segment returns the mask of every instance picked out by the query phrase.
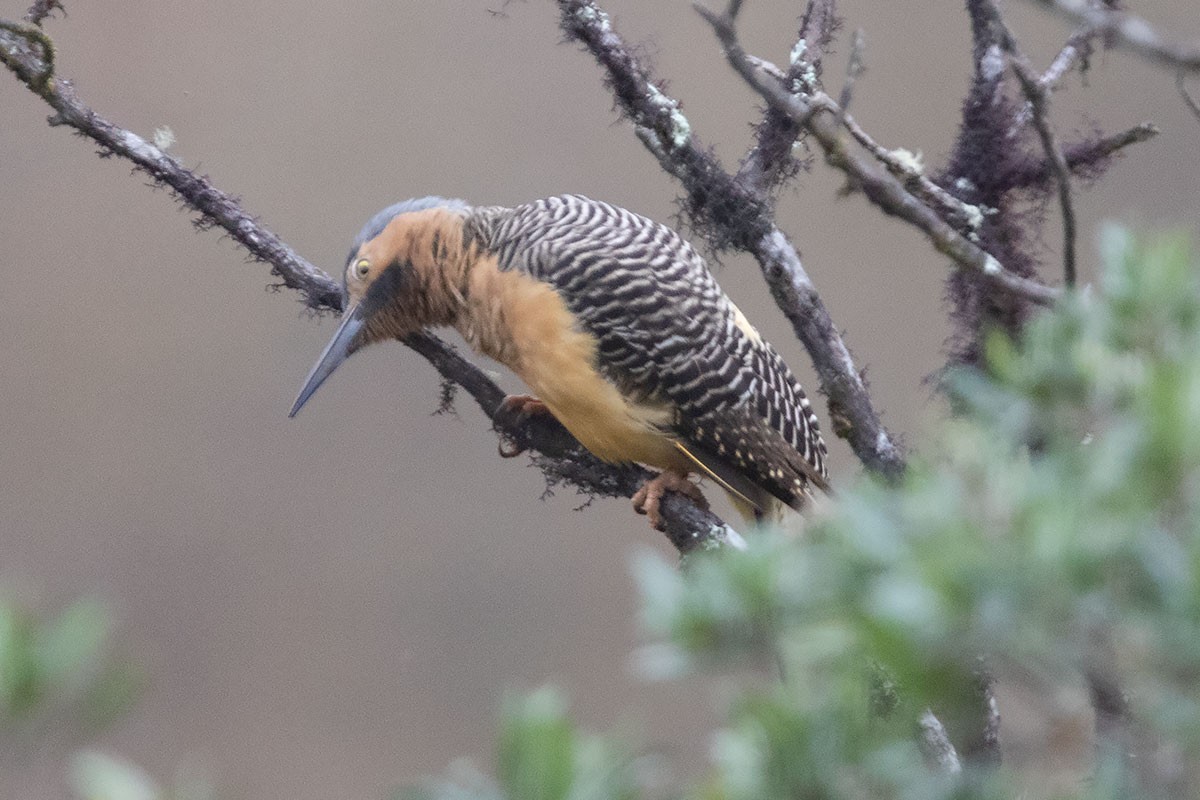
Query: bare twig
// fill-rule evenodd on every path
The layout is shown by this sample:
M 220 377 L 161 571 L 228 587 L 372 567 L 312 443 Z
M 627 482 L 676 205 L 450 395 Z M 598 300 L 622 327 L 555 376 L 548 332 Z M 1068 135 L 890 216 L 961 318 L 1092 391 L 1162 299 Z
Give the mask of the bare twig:
M 853 96 L 853 91 L 857 80 L 865 70 L 864 58 L 863 54 L 865 49 L 865 35 L 862 29 L 856 29 L 852 35 L 851 46 L 851 51 L 847 66 L 845 82 L 840 93 L 838 103 L 843 117 L 847 112 Z
M 0 51 L 0 58 L 34 93 L 44 97 L 50 89 L 54 71 L 55 50 L 52 40 L 36 24 L 28 22 L 17 22 L 0 19 L 0 34 L 7 33 L 6 40 L 10 43 L 11 51 Z
M 1067 40 L 1049 66 L 1038 78 L 1037 82 L 1042 91 L 1052 91 L 1056 89 L 1064 78 L 1082 58 L 1086 58 L 1090 50 L 1091 44 L 1096 35 L 1095 31 L 1089 28 L 1083 28 L 1072 34 Z
M 972 33 L 972 78 L 963 101 L 959 131 L 950 155 L 933 180 L 957 198 L 987 212 L 971 238 L 1017 276 L 1027 279 L 1037 278 L 1037 259 L 1030 244 L 1029 218 L 1021 213 L 1021 198 L 1014 192 L 1008 174 L 1018 167 L 1030 167 L 1031 159 L 1020 135 L 1027 128 L 1014 126 L 1014 119 L 1021 119 L 1021 108 L 1013 102 L 1009 91 L 1010 73 L 1001 34 L 982 0 L 965 0 Z M 973 272 L 958 270 L 947 279 L 947 296 L 951 303 L 950 317 L 955 329 L 950 340 L 950 364 L 978 365 L 983 352 L 983 342 L 989 331 L 1000 330 L 1016 337 L 1034 311 L 1030 301 L 1017 295 L 997 291 Z M 1047 170 L 1040 185 L 1031 188 L 1042 189 L 1053 177 Z M 1031 163 L 1044 164 L 1044 156 Z
M 758 189 L 729 175 L 711 153 L 701 148 L 677 101 L 663 93 L 610 24 L 608 16 L 594 0 L 557 0 L 562 16 L 562 27 L 569 37 L 583 44 L 604 68 L 619 107 L 634 124 L 639 137 L 668 173 L 678 178 L 687 192 L 687 207 L 693 224 L 717 242 L 740 247 L 756 257 L 777 304 L 812 358 L 828 403 L 835 433 L 844 437 L 865 466 L 884 475 L 896 475 L 904 469 L 903 454 L 882 424 L 849 351 L 802 264 L 796 249 L 773 221 L 769 202 Z
M 1192 114 L 1200 121 L 1200 103 L 1192 96 L 1187 87 L 1186 81 L 1187 75 L 1185 71 L 1181 70 L 1176 73 L 1176 86 L 1179 93 Z
M 769 199 L 773 191 L 800 169 L 801 163 L 794 155 L 795 148 L 802 144 L 803 130 L 786 115 L 768 105 L 755 131 L 755 142 L 743 160 L 735 179 Z M 786 71 L 777 70 L 777 78 L 786 85 L 794 84 L 813 90 L 821 74 L 824 51 L 833 40 L 833 34 L 839 23 L 834 0 L 810 0 L 802 17 L 797 37 L 789 56 L 789 65 Z
M 56 9 L 62 11 L 65 16 L 65 11 L 62 6 L 60 0 L 36 0 L 32 5 L 24 17 L 25 21 L 38 26 Z
M 925 173 L 919 155 L 903 149 L 890 150 L 880 144 L 847 112 L 840 116 L 847 131 L 914 195 L 962 231 L 970 238 L 983 221 L 986 210 L 956 198 L 929 178 Z M 818 103 L 826 98 L 819 95 L 813 98 Z
M 938 251 L 948 256 L 959 268 L 974 272 L 996 287 L 1036 303 L 1049 304 L 1061 295 L 1059 290 L 1007 271 L 997 259 L 963 236 L 933 210 L 909 193 L 898 180 L 849 149 L 841 136 L 837 112 L 819 107 L 772 81 L 764 80 L 760 71 L 738 42 L 732 18 L 725 14 L 719 15 L 699 5 L 694 6 L 713 27 L 733 68 L 768 102 L 805 127 L 821 145 L 830 164 L 852 178 L 870 200 L 885 213 L 899 217 L 923 231 Z
M 54 108 L 51 125 L 68 125 L 101 145 L 101 154 L 124 157 L 158 183 L 169 187 L 184 204 L 200 214 L 199 227 L 220 226 L 256 260 L 268 264 L 285 287 L 300 291 L 309 309 L 341 311 L 342 294 L 340 285 L 304 259 L 242 208 L 237 200 L 182 165 L 179 160 L 135 134 L 108 121 L 82 103 L 67 80 L 51 79 L 53 49 L 45 35 L 30 25 L 0 21 L 0 58 L 25 84 Z M 431 334 L 417 334 L 404 343 L 428 360 L 442 376 L 467 390 L 501 433 L 517 441 L 525 448 L 538 451 L 535 461 L 551 483 L 567 482 L 586 494 L 630 497 L 651 474 L 641 467 L 607 465 L 588 453 L 553 420 L 536 419 L 520 421 L 505 417 L 499 406 L 504 394 L 488 376 L 457 353 L 456 349 Z M 672 491 L 660 504 L 669 539 L 683 553 L 701 546 L 724 544 L 730 537 L 729 528 L 719 518 Z
M 1061 146 L 1049 122 L 1049 91 L 1019 46 L 1014 35 L 1005 22 L 995 2 L 988 0 L 979 4 L 991 18 L 990 23 L 997 28 L 998 37 L 1008 55 L 1009 63 L 1031 108 L 1033 122 L 1057 185 L 1063 233 L 1063 273 L 1066 286 L 1074 286 L 1076 282 L 1076 218 L 1073 201 L 1070 170 Z
M 1072 173 L 1084 173 L 1114 157 L 1120 151 L 1130 145 L 1147 141 L 1161 132 L 1153 123 L 1145 122 L 1120 133 L 1092 141 L 1087 141 L 1072 145 L 1066 145 L 1063 149 L 1065 160 Z M 1047 160 L 1041 159 L 1014 166 L 1004 177 L 1005 183 L 1011 190 L 1043 185 L 1052 174 L 1053 167 Z
M 962 764 L 945 728 L 933 713 L 927 708 L 918 719 L 918 743 L 927 766 L 932 770 L 945 774 L 956 775 L 962 772 Z
M 822 57 L 832 43 L 836 30 L 840 27 L 841 21 L 838 17 L 835 0 L 809 0 L 801 20 L 796 44 L 793 47 L 793 62 L 803 61 L 807 67 L 811 67 L 816 75 L 820 75 L 822 68 Z
M 1072 18 L 1090 27 L 1094 32 L 1104 34 L 1117 44 L 1133 51 L 1153 62 L 1186 72 L 1195 73 L 1200 72 L 1200 43 L 1175 43 L 1167 40 L 1145 19 L 1130 13 L 1092 4 L 1086 0 L 1034 0 L 1037 4 Z
M 1083 27 L 1070 36 L 1046 70 L 1038 76 L 1037 85 L 1047 93 L 1057 90 L 1062 81 L 1081 60 L 1086 60 L 1091 51 L 1092 42 L 1098 34 L 1091 28 Z M 1015 116 L 1010 133 L 1014 136 L 1025 130 L 1032 118 L 1033 111 L 1031 102 L 1026 102 Z
M 927 708 L 917 716 L 915 731 L 918 746 L 927 769 L 946 775 L 956 775 L 962 772 L 962 761 L 944 725 L 931 709 Z M 869 707 L 872 717 L 886 719 L 895 714 L 900 705 L 900 687 L 881 666 L 876 666 L 869 675 Z
M 0 58 L 24 82 L 54 109 L 50 124 L 70 126 L 97 142 L 105 155 L 113 154 L 126 158 L 156 181 L 170 187 L 182 199 L 202 215 L 203 224 L 220 226 L 256 259 L 272 265 L 272 274 L 280 278 L 284 286 L 304 293 L 306 305 L 316 310 L 328 309 L 341 310 L 341 288 L 336 282 L 301 258 L 275 235 L 260 226 L 255 219 L 244 211 L 233 197 L 215 187 L 209 180 L 187 169 L 175 158 L 141 137 L 106 120 L 79 100 L 70 82 L 42 77 L 53 68 L 38 54 L 23 46 L 25 34 L 13 32 L 12 24 L 0 19 Z

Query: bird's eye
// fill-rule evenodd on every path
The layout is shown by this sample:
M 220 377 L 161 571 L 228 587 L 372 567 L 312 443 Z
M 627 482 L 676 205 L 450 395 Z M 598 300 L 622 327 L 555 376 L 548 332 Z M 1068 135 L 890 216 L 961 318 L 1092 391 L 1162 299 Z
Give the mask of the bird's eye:
M 365 259 L 361 259 L 354 265 L 354 273 L 359 279 L 363 279 L 367 277 L 370 270 L 370 262 Z

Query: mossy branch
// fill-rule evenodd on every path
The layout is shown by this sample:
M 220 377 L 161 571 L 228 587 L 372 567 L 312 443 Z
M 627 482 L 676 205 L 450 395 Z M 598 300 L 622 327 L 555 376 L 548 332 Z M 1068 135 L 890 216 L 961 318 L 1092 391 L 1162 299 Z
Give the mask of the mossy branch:
M 100 145 L 102 156 L 116 155 L 127 160 L 158 184 L 168 187 L 184 206 L 198 213 L 197 228 L 220 227 L 249 252 L 253 260 L 266 264 L 284 287 L 300 292 L 307 307 L 318 312 L 342 310 L 341 285 L 302 257 L 240 205 L 240 201 L 182 164 L 177 158 L 138 135 L 103 118 L 80 100 L 69 81 L 53 79 L 54 47 L 48 36 L 34 24 L 0 20 L 0 58 L 28 88 L 54 109 L 50 125 L 68 125 Z M 548 421 L 511 419 L 498 408 L 504 393 L 484 372 L 457 353 L 455 348 L 432 334 L 420 334 L 403 342 L 430 362 L 444 378 L 466 389 L 500 434 L 517 441 L 531 452 L 550 485 L 567 484 L 590 496 L 629 497 L 653 474 L 641 467 L 607 465 L 585 451 L 562 427 Z M 669 540 L 683 553 L 702 546 L 724 544 L 732 534 L 720 518 L 680 494 L 671 492 L 662 500 L 661 511 Z

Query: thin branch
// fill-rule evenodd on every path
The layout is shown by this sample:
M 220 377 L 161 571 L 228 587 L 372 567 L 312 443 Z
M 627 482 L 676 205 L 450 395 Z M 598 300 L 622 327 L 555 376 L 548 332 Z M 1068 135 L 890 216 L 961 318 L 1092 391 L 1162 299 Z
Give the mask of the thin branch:
M 655 473 L 636 465 L 614 465 L 601 461 L 589 452 L 556 420 L 548 416 L 522 417 L 519 413 L 507 412 L 500 406 L 505 394 L 485 373 L 465 358 L 453 347 L 430 333 L 424 332 L 409 337 L 404 343 L 431 363 L 444 378 L 465 389 L 491 420 L 496 431 L 523 451 L 531 452 L 535 463 L 545 475 L 551 488 L 567 483 L 586 495 L 604 497 L 630 497 Z M 667 537 L 682 555 L 704 547 L 724 545 L 740 546 L 741 538 L 720 519 L 685 496 L 672 491 L 666 494 L 660 504 Z
M 36 24 L 28 22 L 16 22 L 0 19 L 0 33 L 9 44 L 13 52 L 0 52 L 0 59 L 34 92 L 44 98 L 51 87 L 55 64 L 55 50 L 52 40 Z
M 1126 147 L 1152 139 L 1161 132 L 1153 123 L 1145 122 L 1120 133 L 1095 140 L 1064 146 L 1063 151 L 1066 162 L 1073 174 L 1085 173 L 1112 158 Z M 1044 185 L 1052 174 L 1053 166 L 1044 158 L 1016 166 L 1005 175 L 1005 183 L 1009 188 L 1016 189 Z
M 865 44 L 865 35 L 862 29 L 856 29 L 852 35 L 851 44 L 851 51 L 847 66 L 845 82 L 840 93 L 838 104 L 844 117 L 847 112 L 853 96 L 853 91 L 857 80 L 865 70 L 864 56 Z
M 904 149 L 890 150 L 879 144 L 849 113 L 842 113 L 842 123 L 858 143 L 874 156 L 889 172 L 903 183 L 904 187 L 970 237 L 983 222 L 985 210 L 965 202 L 952 195 L 928 177 L 925 173 L 918 155 Z M 813 98 L 816 103 L 828 99 L 819 95 Z
M 1200 103 L 1192 96 L 1187 87 L 1186 81 L 1187 75 L 1185 71 L 1181 70 L 1176 73 L 1176 86 L 1179 93 L 1192 114 L 1200 121 Z
M 309 309 L 341 311 L 342 295 L 340 284 L 305 260 L 243 209 L 236 199 L 182 165 L 179 160 L 134 133 L 109 122 L 80 101 L 70 82 L 53 77 L 52 47 L 45 35 L 31 25 L 0 20 L 0 58 L 24 83 L 55 110 L 49 124 L 70 126 L 101 145 L 101 155 L 124 157 L 159 184 L 169 187 L 180 201 L 200 214 L 199 227 L 220 226 L 256 260 L 268 264 L 284 286 L 299 291 Z M 428 360 L 444 378 L 466 389 L 500 432 L 535 453 L 534 459 L 551 483 L 568 483 L 587 495 L 630 497 L 652 473 L 640 467 L 607 465 L 585 451 L 560 425 L 548 419 L 517 420 L 505 417 L 499 406 L 504 394 L 489 377 L 439 338 L 423 332 L 403 342 Z M 668 538 L 681 552 L 728 543 L 734 536 L 724 521 L 673 491 L 664 497 L 661 506 Z
M 769 202 L 761 192 L 729 175 L 710 152 L 701 148 L 677 101 L 664 93 L 651 79 L 649 74 L 614 30 L 607 15 L 594 0 L 557 0 L 562 16 L 561 26 L 569 38 L 582 43 L 603 67 L 619 108 L 633 123 L 638 136 L 667 172 L 679 179 L 687 193 L 687 207 L 693 224 L 715 241 L 744 249 L 757 259 L 776 303 L 811 356 L 829 405 L 834 432 L 846 439 L 866 468 L 887 475 L 898 475 L 904 468 L 903 454 L 882 424 L 849 351 L 802 264 L 796 249 L 773 221 Z
M 1033 0 L 1037 4 L 1085 24 L 1097 33 L 1104 34 L 1117 44 L 1130 50 L 1153 62 L 1186 72 L 1195 73 L 1200 72 L 1200 43 L 1177 43 L 1168 41 L 1145 19 L 1131 13 L 1094 5 L 1087 0 Z
M 713 27 L 729 62 L 742 78 L 771 104 L 805 127 L 821 145 L 830 165 L 846 173 L 872 202 L 886 213 L 903 219 L 924 232 L 937 250 L 950 258 L 959 268 L 976 273 L 994 286 L 1039 304 L 1051 304 L 1061 295 L 1061 291 L 1005 270 L 998 260 L 962 235 L 930 208 L 908 192 L 898 180 L 850 150 L 840 134 L 838 113 L 814 104 L 771 81 L 764 80 L 760 72 L 738 42 L 732 19 L 726 15 L 718 15 L 697 4 L 695 8 Z
M 943 166 L 933 177 L 936 183 L 956 197 L 987 213 L 969 238 L 1023 279 L 1037 279 L 1039 263 L 1031 239 L 1037 237 L 1041 223 L 1025 214 L 1022 192 L 1015 192 L 1009 175 L 1016 169 L 1044 163 L 1046 158 L 1032 158 L 1023 138 L 1031 113 L 1026 102 L 1015 103 L 1010 90 L 1012 83 L 1001 30 L 993 24 L 984 0 L 965 0 L 970 23 L 972 75 L 961 108 L 961 120 L 955 142 Z M 995 329 L 1017 337 L 1034 311 L 1030 301 L 1010 293 L 998 292 L 973 272 L 958 270 L 946 282 L 953 332 L 948 342 L 950 365 L 979 365 L 986 336 Z M 1048 170 L 1040 185 L 1029 187 L 1042 192 L 1053 177 Z
M 768 105 L 764 110 L 762 119 L 755 129 L 755 142 L 744 158 L 735 178 L 738 182 L 767 197 L 803 166 L 794 155 L 795 148 L 802 143 L 803 130 L 790 118 Z M 779 71 L 778 79 L 786 84 L 814 88 L 822 71 L 822 59 L 840 22 L 837 16 L 835 0 L 809 0 L 801 19 L 798 33 L 789 55 L 789 66 L 786 72 Z
M 833 41 L 835 33 L 842 23 L 837 13 L 835 0 L 809 0 L 801 19 L 797 41 L 793 47 L 794 61 L 804 61 L 806 67 L 811 67 L 818 77 L 822 70 L 822 59 Z
M 1074 286 L 1076 282 L 1076 218 L 1072 194 L 1070 170 L 1061 146 L 1049 122 L 1049 92 L 1020 48 L 1014 35 L 1005 22 L 998 7 L 992 0 L 986 0 L 980 6 L 990 17 L 991 24 L 997 28 L 1000 40 L 1008 56 L 1009 63 L 1031 108 L 1033 122 L 1057 185 L 1063 233 L 1063 267 L 1064 281 L 1067 286 Z
M 13 28 L 21 24 L 0 20 L 0 59 L 28 86 L 52 107 L 56 113 L 49 119 L 50 125 L 67 125 L 97 142 L 102 148 L 102 155 L 117 155 L 127 159 L 158 182 L 171 188 L 182 199 L 201 214 L 205 224 L 219 225 L 255 259 L 272 265 L 272 274 L 280 278 L 284 286 L 304 293 L 306 305 L 315 310 L 328 309 L 341 310 L 341 288 L 336 282 L 301 258 L 289 247 L 242 209 L 235 198 L 215 187 L 208 179 L 185 168 L 177 159 L 141 137 L 106 120 L 79 100 L 70 82 L 52 77 L 52 63 L 25 45 L 29 40 L 25 32 L 17 33 Z
M 1097 34 L 1091 28 L 1083 28 L 1072 34 L 1066 41 L 1058 54 L 1047 68 L 1038 78 L 1037 82 L 1042 91 L 1054 91 L 1080 60 L 1087 57 L 1091 47 L 1091 43 Z
M 1047 68 L 1037 79 L 1038 86 L 1047 93 L 1056 91 L 1062 81 L 1080 61 L 1087 58 L 1091 51 L 1092 42 L 1098 34 L 1091 28 L 1083 27 L 1071 35 Z M 1032 118 L 1033 111 L 1031 102 L 1026 102 L 1015 116 L 1009 132 L 1014 136 L 1025 130 Z
M 56 9 L 62 11 L 65 16 L 65 10 L 61 4 L 60 0 L 36 0 L 32 5 L 24 17 L 25 21 L 37 26 L 40 26 L 45 19 Z

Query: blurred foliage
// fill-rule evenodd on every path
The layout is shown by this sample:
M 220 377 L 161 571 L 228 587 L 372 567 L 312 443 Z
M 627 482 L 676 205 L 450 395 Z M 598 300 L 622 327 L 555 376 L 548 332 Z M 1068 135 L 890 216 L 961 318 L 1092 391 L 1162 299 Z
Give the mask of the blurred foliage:
M 564 698 L 554 689 L 544 688 L 527 696 L 510 698 L 504 705 L 497 755 L 498 781 L 493 782 L 464 762 L 456 763 L 447 778 L 397 793 L 396 800 L 495 800 L 520 797 L 524 800 L 632 800 L 639 796 L 634 759 L 629 751 L 618 743 L 581 733 L 571 723 Z
M 154 780 L 132 763 L 94 751 L 88 750 L 79 753 L 72 759 L 69 777 L 72 788 L 80 800 L 157 800 L 164 796 Z
M 869 798 L 1014 797 L 1026 789 L 1015 767 L 988 768 L 966 757 L 961 774 L 942 774 L 923 764 L 915 722 L 927 707 L 945 721 L 961 745 L 981 723 L 980 666 L 1043 686 L 1087 686 L 1090 678 L 1122 686 L 1132 711 L 1114 724 L 1112 741 L 1097 741 L 1086 779 L 1064 797 L 1193 797 L 1200 793 L 1200 357 L 1200 273 L 1183 239 L 1164 238 L 1145 246 L 1116 230 L 1106 233 L 1104 290 L 1074 293 L 1030 325 L 1019 343 L 997 335 L 988 344 L 986 369 L 949 375 L 945 385 L 956 412 L 927 443 L 899 486 L 864 479 L 800 535 L 779 532 L 754 535 L 747 550 L 691 556 L 682 570 L 658 556 L 643 556 L 635 567 L 644 596 L 643 621 L 651 639 L 640 665 L 662 679 L 697 670 L 730 669 L 739 689 L 726 726 L 715 733 L 711 774 L 697 786 L 666 793 L 710 800 L 785 798 Z M 597 798 L 646 796 L 628 749 L 581 735 L 569 721 L 559 697 L 544 690 L 503 710 L 495 784 L 479 776 L 430 784 L 408 798 Z
M 12 601 L 0 601 L 0 764 L 10 769 L 33 758 L 57 751 L 69 752 L 119 719 L 136 700 L 144 683 L 142 673 L 116 650 L 112 615 L 103 604 L 85 597 L 52 614 L 38 613 Z M 158 800 L 162 798 L 209 798 L 211 793 L 173 791 L 165 793 L 133 764 L 93 751 L 81 750 L 72 757 L 68 776 L 74 795 L 82 800 Z M 197 781 L 179 782 L 179 786 L 199 786 Z
M 50 719 L 59 724 L 66 720 L 81 727 L 84 733 L 95 733 L 115 720 L 136 698 L 141 686 L 141 676 L 130 663 L 111 652 L 112 619 L 106 608 L 95 601 L 84 599 L 75 602 L 53 616 L 41 616 L 14 603 L 0 601 L 0 736 L 15 737 L 38 730 Z
M 83 750 L 75 754 L 70 763 L 68 779 L 75 796 L 81 800 L 212 800 L 218 796 L 214 784 L 206 774 L 193 768 L 179 768 L 172 784 L 165 788 L 139 767 L 131 762 L 93 750 Z
M 94 737 L 122 717 L 140 695 L 144 682 L 143 673 L 116 647 L 113 617 L 103 604 L 85 597 L 54 613 L 37 613 L 11 601 L 0 601 L 0 768 L 10 768 L 47 753 L 75 751 L 66 774 L 74 797 L 80 800 L 210 800 L 216 796 L 212 781 L 194 769 L 180 769 L 171 784 L 165 788 L 131 762 L 91 749 L 79 749 L 84 741 Z

